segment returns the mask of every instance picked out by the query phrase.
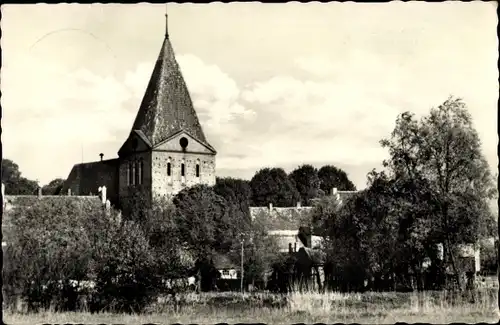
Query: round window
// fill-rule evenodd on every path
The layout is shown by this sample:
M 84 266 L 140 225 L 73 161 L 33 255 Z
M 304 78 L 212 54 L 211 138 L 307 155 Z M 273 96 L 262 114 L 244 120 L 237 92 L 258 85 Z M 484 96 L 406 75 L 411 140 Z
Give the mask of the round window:
M 184 149 L 186 149 L 186 148 L 188 144 L 188 139 L 184 137 L 182 137 L 179 142 L 181 147 Z

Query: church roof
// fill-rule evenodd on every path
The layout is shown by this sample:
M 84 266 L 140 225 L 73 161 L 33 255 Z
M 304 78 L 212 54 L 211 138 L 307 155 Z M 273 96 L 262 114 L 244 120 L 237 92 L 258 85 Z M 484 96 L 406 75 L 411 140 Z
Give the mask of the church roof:
M 61 193 L 66 194 L 70 188 L 73 195 L 89 195 L 91 194 L 98 195 L 98 188 L 104 185 L 108 190 L 108 195 L 111 202 L 117 199 L 111 196 L 116 193 L 117 183 L 118 159 L 111 159 L 107 160 L 78 164 L 74 165 L 68 177 L 64 183 Z
M 175 57 L 173 49 L 167 33 L 164 40 L 144 96 L 131 131 L 140 130 L 153 146 L 161 142 L 180 130 L 184 130 L 201 142 L 207 143 L 205 136 L 195 110 L 187 87 Z

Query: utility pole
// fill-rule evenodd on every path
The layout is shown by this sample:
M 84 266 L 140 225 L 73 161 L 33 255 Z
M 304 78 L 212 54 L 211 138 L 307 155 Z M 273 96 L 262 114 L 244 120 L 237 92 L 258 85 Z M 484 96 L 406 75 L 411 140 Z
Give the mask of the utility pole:
M 243 293 L 243 289 L 244 273 L 244 238 L 242 235 L 241 240 L 241 281 L 240 285 L 241 293 Z

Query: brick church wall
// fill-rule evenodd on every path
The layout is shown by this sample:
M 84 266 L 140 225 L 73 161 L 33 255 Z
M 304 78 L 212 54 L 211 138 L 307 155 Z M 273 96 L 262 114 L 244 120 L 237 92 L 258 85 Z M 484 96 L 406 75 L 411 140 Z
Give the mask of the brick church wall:
M 153 151 L 152 156 L 152 186 L 153 196 L 158 197 L 163 197 L 168 198 L 176 194 L 184 188 L 200 184 L 205 184 L 210 186 L 215 185 L 215 155 L 199 153 L 168 152 L 162 151 Z M 185 168 L 184 183 L 181 175 L 181 165 L 184 158 Z M 171 176 L 167 176 L 167 165 L 170 160 L 171 166 Z M 196 165 L 199 161 L 200 169 L 199 177 L 196 177 Z

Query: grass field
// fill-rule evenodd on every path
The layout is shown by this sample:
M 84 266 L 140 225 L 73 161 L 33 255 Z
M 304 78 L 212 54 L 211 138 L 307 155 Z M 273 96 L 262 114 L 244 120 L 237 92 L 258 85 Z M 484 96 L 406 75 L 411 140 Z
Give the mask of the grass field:
M 265 293 L 240 294 L 236 293 L 212 293 L 183 295 L 177 306 L 167 299 L 151 306 L 146 313 L 133 315 L 108 313 L 91 314 L 87 312 L 59 313 L 48 311 L 35 314 L 14 313 L 4 310 L 4 320 L 6 324 L 78 323 L 94 324 L 105 323 L 109 324 L 168 323 L 253 323 L 257 322 L 278 324 L 303 322 L 304 323 L 392 323 L 400 321 L 411 323 L 417 322 L 444 323 L 458 322 L 473 323 L 481 322 L 496 323 L 499 319 L 497 303 L 497 290 L 481 290 L 476 292 L 476 298 L 473 303 L 466 297 L 457 297 L 451 298 L 444 292 L 406 293 L 370 293 L 358 294 L 324 293 L 294 293 L 288 296 L 283 296 Z

